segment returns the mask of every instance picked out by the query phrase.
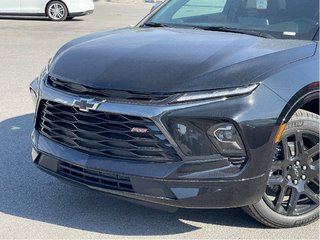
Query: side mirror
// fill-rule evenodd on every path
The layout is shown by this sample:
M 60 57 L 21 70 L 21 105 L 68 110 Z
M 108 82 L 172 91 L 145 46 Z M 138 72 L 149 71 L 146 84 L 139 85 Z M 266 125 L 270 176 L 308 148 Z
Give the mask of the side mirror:
M 156 2 L 152 7 L 150 11 L 150 13 L 157 9 L 161 4 L 161 2 Z

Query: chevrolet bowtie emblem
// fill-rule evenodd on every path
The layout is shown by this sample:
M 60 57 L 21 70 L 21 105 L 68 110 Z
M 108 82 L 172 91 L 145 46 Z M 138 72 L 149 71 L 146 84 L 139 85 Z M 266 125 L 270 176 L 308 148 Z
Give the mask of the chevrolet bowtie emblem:
M 93 99 L 82 99 L 78 100 L 74 100 L 73 105 L 73 106 L 77 108 L 81 111 L 85 112 L 89 112 L 91 110 L 97 110 L 99 106 L 102 102 L 99 102 Z

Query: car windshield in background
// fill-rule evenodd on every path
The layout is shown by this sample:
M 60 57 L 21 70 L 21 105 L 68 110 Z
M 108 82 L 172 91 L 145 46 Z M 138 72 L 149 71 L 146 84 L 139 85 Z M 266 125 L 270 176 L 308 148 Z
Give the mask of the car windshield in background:
M 283 39 L 290 39 L 313 40 L 317 34 L 319 27 L 319 0 L 171 0 L 154 15 L 146 24 L 147 26 L 160 27 L 192 27 L 215 31 L 230 31 L 256 35 L 263 37 L 271 37 Z

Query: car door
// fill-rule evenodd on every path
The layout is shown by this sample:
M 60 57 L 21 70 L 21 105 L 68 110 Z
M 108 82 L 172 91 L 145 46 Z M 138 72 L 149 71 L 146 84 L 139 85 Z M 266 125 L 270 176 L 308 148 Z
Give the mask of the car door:
M 20 0 L 0 0 L 0 13 L 20 13 Z
M 46 5 L 49 0 L 21 0 L 21 12 L 24 13 L 44 14 L 45 13 L 45 9 Z

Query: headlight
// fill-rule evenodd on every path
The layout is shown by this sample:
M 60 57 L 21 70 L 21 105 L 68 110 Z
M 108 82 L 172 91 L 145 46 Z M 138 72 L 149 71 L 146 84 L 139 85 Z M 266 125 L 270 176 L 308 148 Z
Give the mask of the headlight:
M 210 91 L 198 92 L 194 92 L 186 93 L 179 97 L 175 99 L 172 103 L 179 103 L 184 102 L 201 100 L 218 98 L 222 98 L 235 96 L 249 94 L 253 92 L 258 86 L 260 84 L 253 84 L 248 86 L 242 87 L 225 89 Z

